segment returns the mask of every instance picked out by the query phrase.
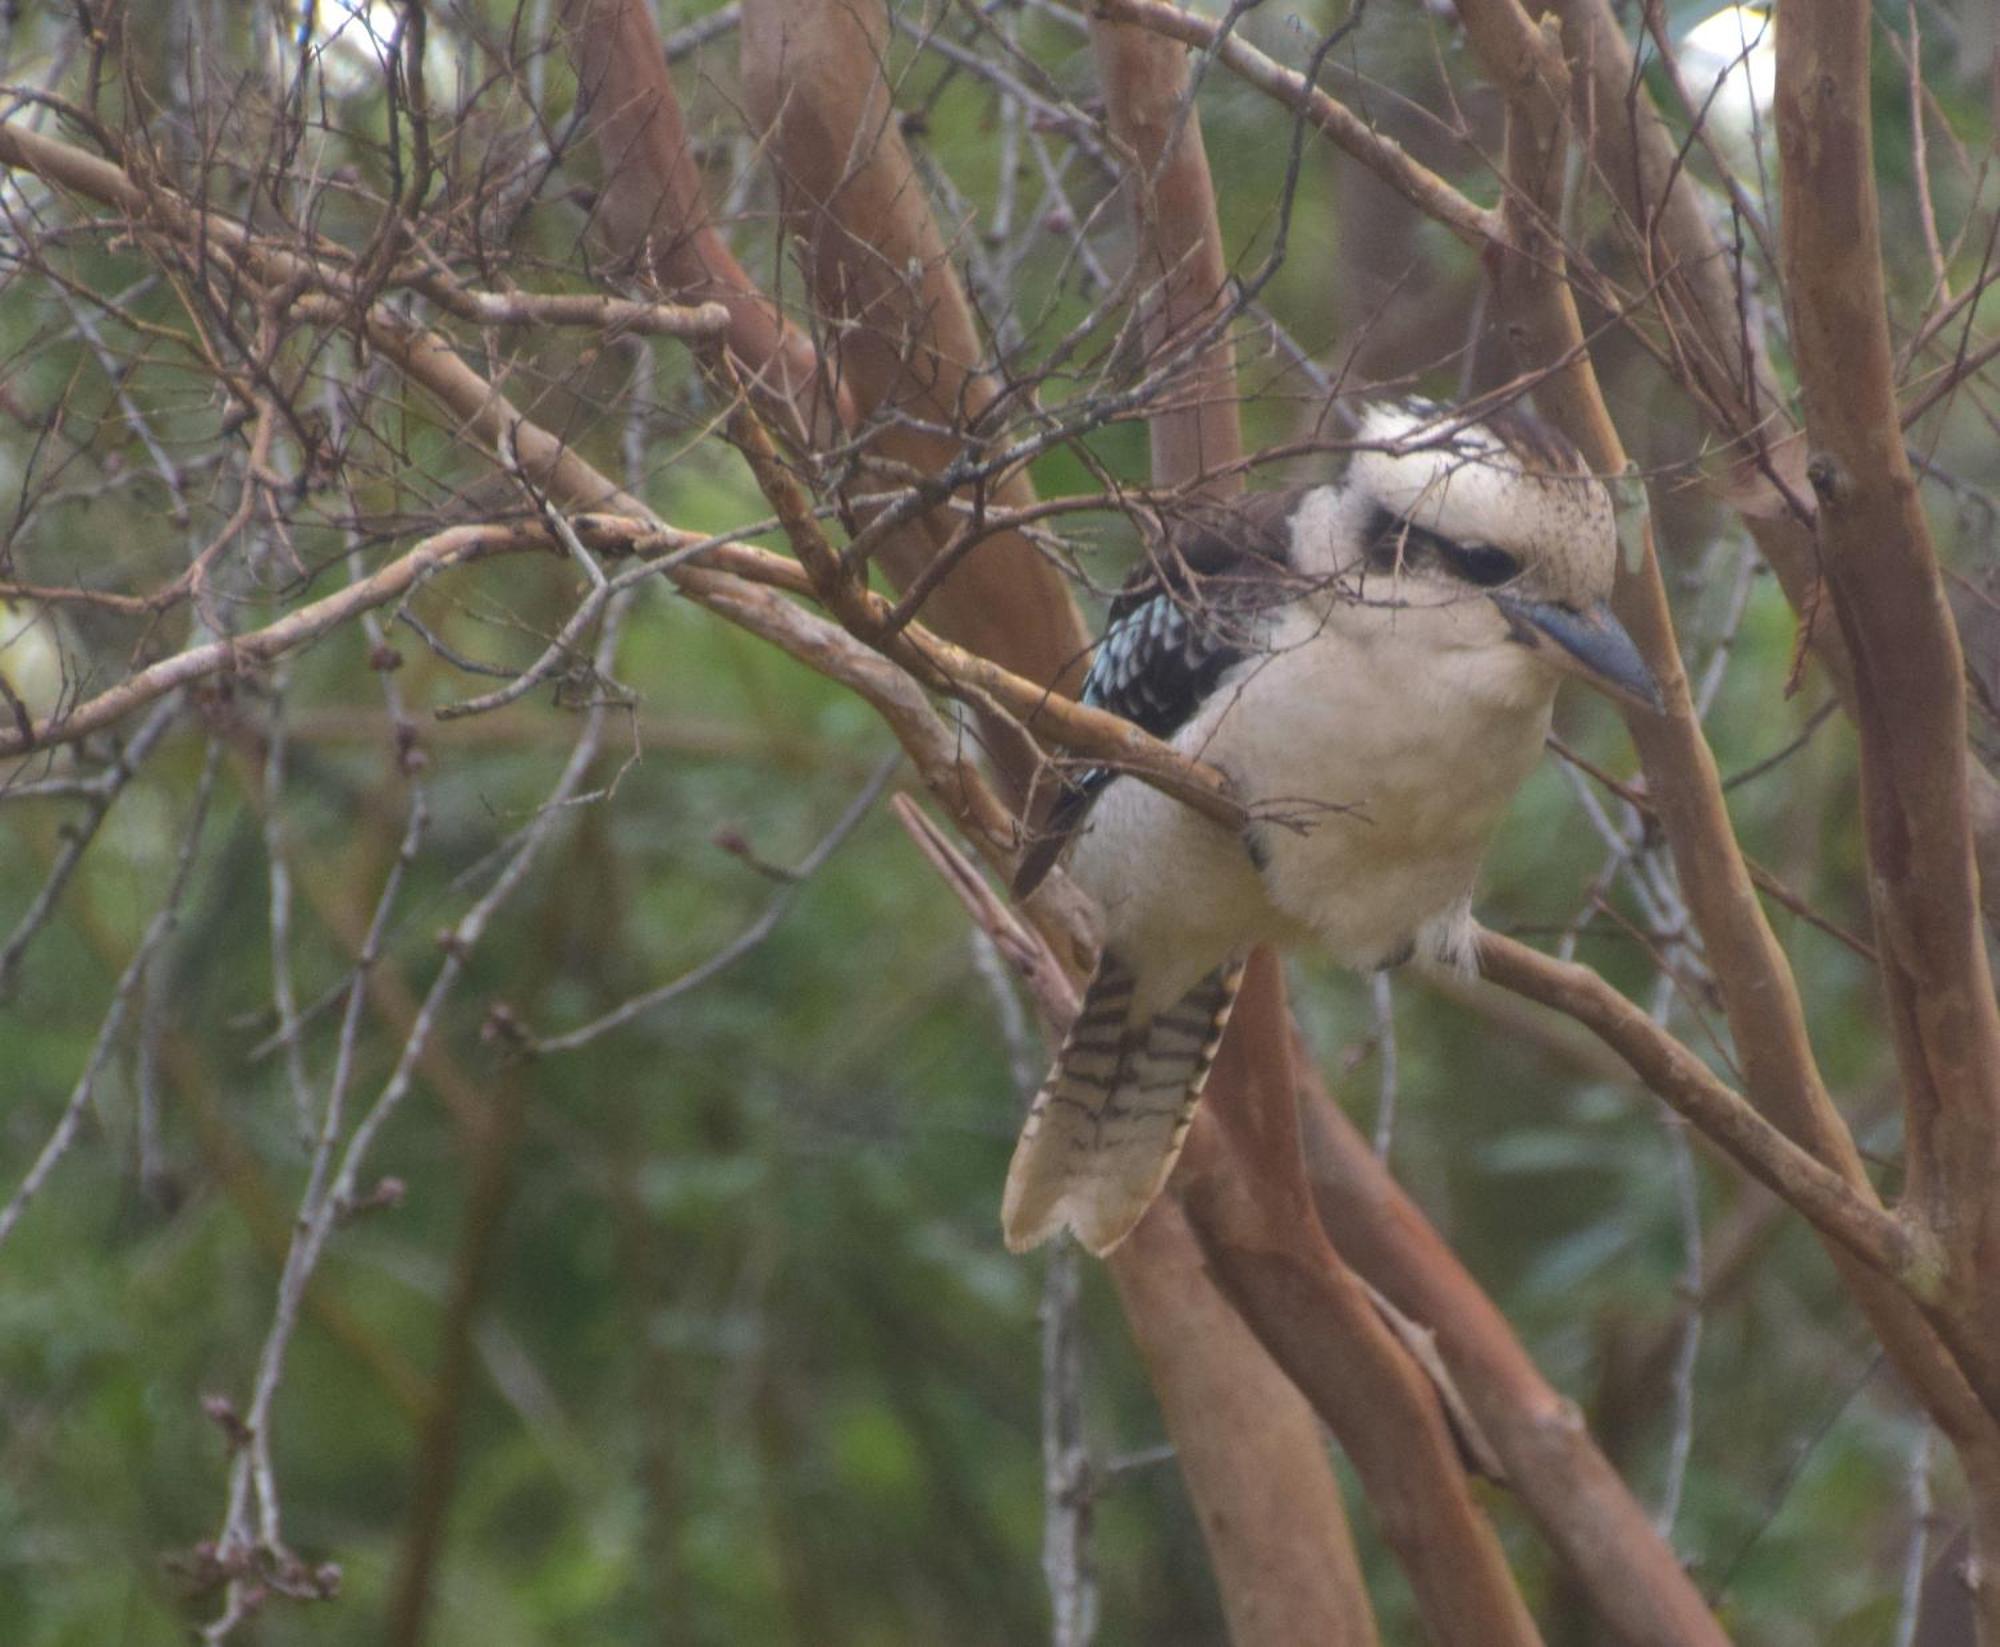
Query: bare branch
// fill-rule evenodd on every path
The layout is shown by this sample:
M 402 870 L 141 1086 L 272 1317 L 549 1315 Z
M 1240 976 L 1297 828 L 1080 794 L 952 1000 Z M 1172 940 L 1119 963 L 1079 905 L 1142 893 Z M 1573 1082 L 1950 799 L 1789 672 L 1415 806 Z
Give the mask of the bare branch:
M 0 1207 L 0 1243 L 4 1243 L 74 1141 L 108 1059 L 114 1051 L 139 988 L 158 949 L 175 930 L 186 885 L 204 834 L 221 744 L 211 741 L 166 895 L 114 987 L 110 1005 L 101 1024 L 84 1067 L 51 1134 L 10 1197 Z
M 1922 1297 L 1934 1296 L 1940 1277 L 1940 1254 L 1933 1239 L 1882 1209 L 1879 1203 L 1794 1143 L 1715 1076 L 1680 1043 L 1591 969 L 1548 957 L 1497 933 L 1480 933 L 1479 963 L 1484 976 L 1583 1022 L 1625 1058 L 1644 1082 L 1752 1175 L 1781 1196 L 1824 1233 L 1885 1276 Z
M 1220 61 L 1253 85 L 1300 114 L 1422 212 L 1477 249 L 1500 236 L 1498 215 L 1473 203 L 1409 155 L 1407 151 L 1292 70 L 1286 69 L 1235 35 L 1226 35 L 1208 18 L 1160 0 L 1093 0 L 1092 10 L 1114 21 L 1136 25 L 1192 46 L 1215 50 Z M 1081 0 L 1063 0 L 1082 11 Z

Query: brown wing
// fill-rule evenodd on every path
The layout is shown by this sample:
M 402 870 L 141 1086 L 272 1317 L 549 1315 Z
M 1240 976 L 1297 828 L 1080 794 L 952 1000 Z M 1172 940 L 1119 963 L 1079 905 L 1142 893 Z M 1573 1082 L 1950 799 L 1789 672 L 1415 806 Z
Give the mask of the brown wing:
M 1292 515 L 1306 489 L 1298 488 L 1190 505 L 1116 595 L 1082 692 L 1082 702 L 1131 720 L 1156 737 L 1170 738 L 1194 713 L 1228 671 L 1247 657 L 1245 619 L 1295 592 L 1287 570 Z M 1104 788 L 1118 775 L 1111 767 L 1093 767 L 1068 778 L 1021 859 L 1014 881 L 1016 896 L 1026 896 L 1046 876 Z

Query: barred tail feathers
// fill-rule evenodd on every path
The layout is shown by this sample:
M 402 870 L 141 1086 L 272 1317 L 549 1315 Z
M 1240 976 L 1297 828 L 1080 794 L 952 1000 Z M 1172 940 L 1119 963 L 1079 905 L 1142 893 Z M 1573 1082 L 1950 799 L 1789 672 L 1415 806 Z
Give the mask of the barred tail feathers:
M 1024 1252 L 1068 1226 L 1094 1254 L 1106 1254 L 1128 1235 L 1159 1192 L 1179 1154 L 1225 1029 L 1244 970 L 1241 960 L 1230 960 L 1209 973 L 1169 1008 L 1144 1021 L 1132 1017 L 1137 981 L 1132 971 L 1107 953 L 1090 980 L 1082 1005 L 1050 1075 L 1033 1102 L 1010 1166 L 1002 1204 L 1003 1233 L 1010 1249 Z

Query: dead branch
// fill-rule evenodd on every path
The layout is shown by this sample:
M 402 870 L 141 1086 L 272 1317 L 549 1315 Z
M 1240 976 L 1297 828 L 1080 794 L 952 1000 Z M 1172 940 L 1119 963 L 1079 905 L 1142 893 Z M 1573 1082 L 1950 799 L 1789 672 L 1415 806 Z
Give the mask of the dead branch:
M 96 697 L 22 733 L 0 729 L 0 757 L 82 737 L 190 680 L 278 657 L 362 612 L 399 598 L 421 580 L 466 560 L 555 544 L 544 528 L 449 528 L 378 571 L 251 634 L 197 646 L 140 671 Z M 524 476 L 576 507 L 650 519 L 644 505 L 617 489 L 563 441 L 523 417 L 434 332 L 411 327 L 381 306 L 369 306 L 358 317 L 369 341 L 458 418 L 466 434 L 513 452 Z M 977 652 L 929 637 L 914 626 L 883 642 L 931 684 L 969 698 L 977 707 L 995 702 L 1024 724 L 1060 739 L 1060 727 L 1085 726 L 1095 754 L 1161 780 L 1191 804 L 1235 828 L 1246 816 L 1217 775 L 1195 766 L 1127 722 L 1072 703 L 991 663 Z M 122 174 L 63 146 L 0 126 L 0 162 L 12 161 L 56 180 L 69 180 L 110 202 L 132 200 Z M 244 239 L 238 227 L 212 214 L 194 212 L 168 193 L 156 191 L 159 212 L 174 228 L 228 243 Z M 688 565 L 666 567 L 681 590 L 707 605 L 727 575 Z M 865 633 L 888 634 L 888 604 L 857 586 L 852 616 Z M 301 295 L 296 306 L 333 324 L 352 324 L 358 316 L 348 305 Z M 747 550 L 735 556 L 735 567 L 759 567 L 785 587 L 798 587 L 777 558 Z M 297 277 L 306 265 L 289 254 L 256 252 L 260 265 Z M 781 483 L 797 529 L 818 533 L 789 479 Z M 653 525 L 650 547 L 684 550 L 696 541 Z M 765 478 L 780 486 L 773 453 L 763 460 Z M 339 284 L 338 271 L 320 271 L 329 284 Z M 9 147 L 9 135 L 33 139 Z
M 131 1015 L 136 994 L 157 951 L 176 929 L 189 874 L 206 826 L 220 745 L 211 741 L 192 810 L 175 861 L 167 892 L 121 973 L 83 1069 L 45 1143 L 14 1190 L 0 1206 L 0 1244 L 4 1242 L 74 1142 L 100 1080 Z
M 81 739 L 193 682 L 254 664 L 267 664 L 336 629 L 365 611 L 390 603 L 446 569 L 498 555 L 550 548 L 551 541 L 539 528 L 497 525 L 453 527 L 431 536 L 368 576 L 291 612 L 259 630 L 193 646 L 131 674 L 91 699 L 56 713 L 26 729 L 0 730 L 0 757 L 15 756 Z

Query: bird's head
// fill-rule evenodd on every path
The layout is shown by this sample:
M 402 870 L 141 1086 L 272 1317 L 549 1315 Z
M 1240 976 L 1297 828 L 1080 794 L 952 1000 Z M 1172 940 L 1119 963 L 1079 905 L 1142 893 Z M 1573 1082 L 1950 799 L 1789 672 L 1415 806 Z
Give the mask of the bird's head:
M 1367 602 L 1382 598 L 1395 607 L 1460 607 L 1470 634 L 1524 648 L 1545 666 L 1577 676 L 1622 702 L 1660 713 L 1663 702 L 1649 668 L 1608 606 L 1619 553 L 1611 496 L 1567 439 L 1525 411 L 1508 408 L 1471 422 L 1427 402 L 1407 401 L 1371 407 L 1361 422 L 1358 446 L 1338 495 L 1344 529 L 1338 535 L 1359 556 L 1337 569 L 1342 584 Z

